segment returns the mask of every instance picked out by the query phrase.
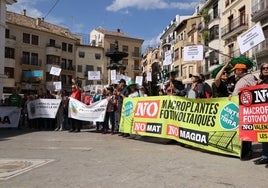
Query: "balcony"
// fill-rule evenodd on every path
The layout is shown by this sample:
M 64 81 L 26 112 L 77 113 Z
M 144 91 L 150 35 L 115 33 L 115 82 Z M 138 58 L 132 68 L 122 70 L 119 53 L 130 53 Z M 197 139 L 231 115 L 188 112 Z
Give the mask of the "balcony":
M 4 78 L 3 81 L 3 86 L 6 87 L 15 87 L 15 79 L 13 78 Z
M 62 50 L 61 51 L 61 47 L 62 46 L 58 45 L 47 44 L 46 49 L 46 55 L 48 55 L 61 56 Z
M 253 53 L 254 53 L 256 57 L 261 58 L 259 57 L 264 57 L 268 55 L 268 38 L 266 38 L 265 41 L 264 41 L 256 46 L 256 47 L 253 48 Z
M 267 18 L 268 18 L 268 0 L 262 0 L 260 1 L 254 5 L 253 6 L 252 8 L 251 21 L 256 22 L 263 20 Z
M 21 64 L 24 65 L 39 66 L 41 67 L 42 65 L 42 60 L 41 59 L 37 60 L 36 58 L 31 58 L 31 59 L 27 57 L 22 57 L 21 60 Z
M 5 58 L 5 65 L 4 63 L 5 67 L 7 67 L 15 68 L 15 59 L 7 58 Z
M 236 36 L 240 34 L 248 29 L 248 17 L 247 15 L 243 15 L 233 20 L 228 24 L 222 28 L 221 27 L 221 31 L 222 39 L 225 40 L 229 39 Z
M 137 65 L 132 65 L 132 70 L 136 72 L 138 72 L 142 70 L 142 68 L 141 68 Z
M 14 47 L 16 44 L 16 37 L 12 35 L 7 38 L 5 38 L 5 46 L 10 47 Z
M 132 52 L 132 57 L 141 58 L 142 57 L 141 53 L 137 52 Z
M 208 29 L 204 21 L 201 21 L 198 25 L 198 30 L 199 32 L 203 32 L 203 31 Z

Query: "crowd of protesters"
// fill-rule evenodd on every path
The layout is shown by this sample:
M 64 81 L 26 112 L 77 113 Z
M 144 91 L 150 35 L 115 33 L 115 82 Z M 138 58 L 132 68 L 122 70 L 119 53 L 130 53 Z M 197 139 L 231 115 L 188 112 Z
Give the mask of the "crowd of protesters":
M 95 122 L 96 126 L 96 132 L 99 132 L 103 134 L 112 134 L 119 133 L 120 136 L 127 137 L 131 135 L 119 132 L 120 117 L 122 109 L 123 99 L 126 97 L 141 97 L 148 96 L 144 87 L 140 86 L 136 83 L 131 81 L 127 83 L 123 78 L 118 83 L 98 90 L 93 95 L 88 92 L 83 92 L 76 82 L 72 79 L 72 90 L 70 94 L 62 91 L 53 92 L 49 91 L 40 95 L 29 95 L 25 94 L 22 98 L 15 89 L 14 89 L 5 103 L 10 106 L 22 107 L 22 121 L 21 125 L 25 126 L 23 123 L 27 122 L 27 124 L 30 129 L 44 130 L 53 130 L 58 131 L 69 130 L 69 132 L 80 132 L 82 127 L 85 122 L 76 119 L 68 118 L 68 98 L 72 97 L 88 105 L 103 99 L 107 99 L 108 101 L 105 118 L 103 122 Z M 253 62 L 245 57 L 240 57 L 238 58 L 234 58 L 230 61 L 228 63 L 219 65 L 211 71 L 211 75 L 214 80 L 211 86 L 207 84 L 203 75 L 197 72 L 191 74 L 191 84 L 184 85 L 181 81 L 175 79 L 178 72 L 177 70 L 171 70 L 164 75 L 168 78 L 168 81 L 164 87 L 159 87 L 158 95 L 173 95 L 197 99 L 204 99 L 214 97 L 228 97 L 237 96 L 241 88 L 252 86 L 259 84 L 268 84 L 268 63 L 261 64 L 260 75 L 258 79 L 249 71 L 253 66 Z M 31 120 L 27 118 L 27 103 L 38 98 L 55 99 L 61 99 L 60 106 L 55 119 L 48 119 L 40 118 Z M 252 143 L 243 141 L 242 148 L 242 159 L 247 160 L 252 158 Z M 262 143 L 263 149 L 261 158 L 256 160 L 254 164 L 265 164 L 268 169 L 268 143 Z

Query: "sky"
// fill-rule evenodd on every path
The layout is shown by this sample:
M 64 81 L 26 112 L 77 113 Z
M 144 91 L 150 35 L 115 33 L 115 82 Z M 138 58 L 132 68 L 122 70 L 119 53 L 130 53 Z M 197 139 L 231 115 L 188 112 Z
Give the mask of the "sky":
M 132 37 L 139 38 L 144 40 L 143 49 L 150 47 L 156 47 L 159 43 L 159 39 L 163 31 L 175 17 L 177 15 L 183 16 L 186 15 L 192 15 L 198 0 L 17 0 L 17 3 L 7 6 L 7 10 L 14 12 L 21 13 L 23 9 L 26 9 L 28 16 L 35 18 L 44 18 L 47 22 L 67 28 L 72 32 L 76 34 L 82 34 L 89 35 L 90 31 L 98 27 L 101 27 L 106 30 L 115 31 L 119 28 L 124 33 Z

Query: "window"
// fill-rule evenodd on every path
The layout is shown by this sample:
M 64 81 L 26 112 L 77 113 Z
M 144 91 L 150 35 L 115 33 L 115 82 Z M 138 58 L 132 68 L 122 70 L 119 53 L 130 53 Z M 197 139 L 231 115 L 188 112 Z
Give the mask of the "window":
M 81 51 L 78 52 L 79 58 L 84 58 L 85 56 L 85 52 Z
M 73 61 L 69 59 L 68 60 L 68 70 L 74 70 L 73 63 Z
M 210 35 L 210 40 L 218 39 L 219 37 L 219 25 L 215 25 L 211 28 L 210 29 L 210 34 L 209 37 Z
M 31 53 L 31 65 L 38 65 L 38 53 Z
M 86 72 L 90 71 L 94 71 L 94 66 L 92 65 L 86 65 Z
M 30 34 L 26 33 L 23 33 L 23 43 L 31 44 L 30 43 Z
M 110 51 L 114 51 L 115 49 L 115 44 L 110 44 Z
M 219 64 L 217 53 L 214 51 L 213 51 L 209 53 L 209 56 L 210 66 L 214 65 Z
M 128 46 L 124 45 L 123 46 L 123 52 L 128 52 Z
M 13 48 L 5 47 L 5 58 L 7 58 L 14 59 L 15 57 L 15 49 Z
M 66 75 L 61 75 L 61 80 L 63 85 L 64 84 L 65 86 L 66 82 Z
M 67 51 L 67 43 L 63 42 L 62 43 L 62 51 Z
M 22 64 L 30 64 L 30 53 L 28 52 L 21 52 L 23 53 L 22 56 Z
M 45 63 L 49 64 L 60 65 L 60 57 L 58 56 L 51 55 L 47 55 L 47 62 Z
M 218 7 L 218 3 L 217 3 L 213 5 L 213 19 L 217 18 L 219 15 Z
M 234 44 L 233 43 L 229 45 L 228 44 L 229 52 L 229 56 L 234 57 Z
M 46 72 L 46 81 L 52 81 L 53 79 L 53 75 L 48 72 Z
M 39 37 L 36 35 L 32 35 L 32 45 L 38 45 L 39 43 Z
M 5 31 L 5 38 L 10 38 L 10 31 L 11 30 L 7 29 Z
M 9 67 L 5 67 L 4 70 L 4 74 L 9 78 L 14 78 L 14 68 Z
M 136 60 L 134 62 L 134 70 L 139 70 L 140 67 L 139 62 L 140 61 Z
M 72 44 L 68 44 L 68 52 L 72 53 L 73 51 L 73 45 Z
M 54 39 L 50 39 L 49 42 L 49 46 L 56 46 L 56 41 Z
M 62 62 L 61 65 L 62 63 L 61 68 L 63 69 L 67 69 L 67 59 L 62 58 Z
M 99 53 L 95 53 L 95 59 L 100 60 L 101 58 L 101 54 Z
M 82 66 L 83 65 L 77 65 L 77 72 L 82 72 L 82 68 L 83 70 Z
M 97 67 L 97 71 L 100 71 L 101 75 L 102 73 L 102 67 Z

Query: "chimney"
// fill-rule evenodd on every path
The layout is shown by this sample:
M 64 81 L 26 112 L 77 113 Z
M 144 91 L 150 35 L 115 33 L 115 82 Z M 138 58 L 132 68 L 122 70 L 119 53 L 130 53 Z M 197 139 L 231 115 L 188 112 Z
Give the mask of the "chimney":
M 26 17 L 26 9 L 23 9 L 22 13 L 24 17 L 25 15 Z
M 117 28 L 117 32 L 120 33 L 120 28 Z
M 40 19 L 42 18 L 37 18 L 36 21 L 36 25 L 39 26 L 40 25 L 42 20 Z

